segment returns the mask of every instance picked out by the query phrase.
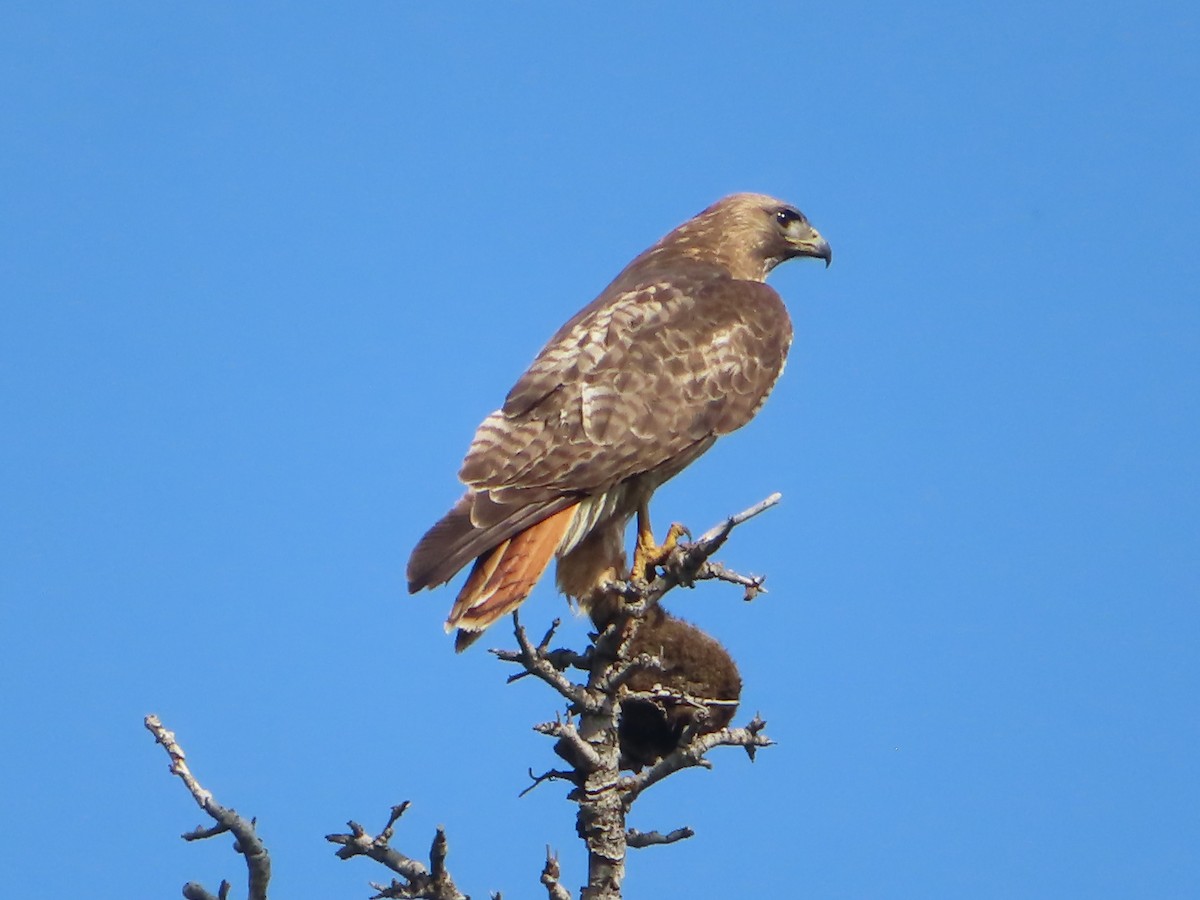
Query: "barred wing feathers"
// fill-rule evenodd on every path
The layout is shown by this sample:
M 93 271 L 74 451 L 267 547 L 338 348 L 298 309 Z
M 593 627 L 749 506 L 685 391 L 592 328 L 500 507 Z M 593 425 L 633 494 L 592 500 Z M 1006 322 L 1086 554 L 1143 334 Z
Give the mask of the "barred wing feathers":
M 628 480 L 647 474 L 658 484 L 680 471 L 719 436 L 743 426 L 757 412 L 782 370 L 791 338 L 791 324 L 778 293 L 762 282 L 732 279 L 720 266 L 680 259 L 673 269 L 659 266 L 652 279 L 628 288 L 629 270 L 551 339 L 509 393 L 504 406 L 487 417 L 478 430 L 459 473 L 468 490 L 447 516 L 430 530 L 413 553 L 409 568 L 410 591 L 443 583 L 466 564 L 533 525 L 585 500 L 602 496 Z

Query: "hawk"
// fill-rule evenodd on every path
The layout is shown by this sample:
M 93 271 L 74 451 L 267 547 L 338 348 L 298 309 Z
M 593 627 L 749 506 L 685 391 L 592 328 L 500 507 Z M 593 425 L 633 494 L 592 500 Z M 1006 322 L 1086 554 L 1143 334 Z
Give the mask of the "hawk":
M 520 605 L 555 557 L 559 589 L 588 608 L 596 603 L 606 580 L 625 577 L 624 531 L 631 517 L 638 516 L 633 573 L 650 575 L 683 531 L 674 525 L 660 547 L 651 530 L 647 504 L 654 490 L 705 452 L 719 436 L 742 427 L 757 413 L 782 371 L 792 337 L 791 321 L 780 297 L 764 280 L 778 263 L 800 256 L 831 260 L 830 246 L 797 208 L 769 196 L 745 193 L 723 198 L 665 236 L 631 262 L 599 296 L 570 319 L 549 340 L 497 409 L 480 424 L 458 475 L 467 489 L 450 511 L 425 534 L 412 553 L 407 570 L 409 592 L 441 585 L 472 561 L 473 567 L 448 616 L 446 630 L 458 629 L 455 649 L 463 650 L 491 624 Z

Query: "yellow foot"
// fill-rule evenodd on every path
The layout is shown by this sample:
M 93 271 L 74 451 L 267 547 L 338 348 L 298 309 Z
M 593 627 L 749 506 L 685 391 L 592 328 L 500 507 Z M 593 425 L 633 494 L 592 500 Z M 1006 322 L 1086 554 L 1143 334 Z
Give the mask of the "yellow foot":
M 662 544 L 655 543 L 652 531 L 639 529 L 632 570 L 634 577 L 641 577 L 652 581 L 655 574 L 655 568 L 663 564 L 678 545 L 680 538 L 685 535 L 690 536 L 690 532 L 683 524 L 675 522 L 671 525 Z

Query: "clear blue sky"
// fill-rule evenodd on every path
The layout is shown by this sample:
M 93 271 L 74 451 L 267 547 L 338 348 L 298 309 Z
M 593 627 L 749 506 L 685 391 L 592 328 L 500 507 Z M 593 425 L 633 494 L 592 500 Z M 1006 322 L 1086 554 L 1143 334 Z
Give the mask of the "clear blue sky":
M 175 896 L 184 880 L 244 879 L 226 840 L 187 846 L 177 836 L 203 819 L 140 723 L 152 711 L 178 732 L 203 783 L 258 821 L 274 857 L 276 895 L 364 897 L 381 867 L 336 861 L 322 838 L 352 817 L 378 830 L 391 803 L 414 801 L 397 842 L 424 853 L 436 822 L 448 826 L 459 884 L 476 896 L 534 897 L 545 844 L 559 848 L 572 889 L 585 878 L 570 809 L 556 784 L 518 800 L 527 770 L 551 767 L 550 743 L 529 730 L 559 708 L 546 689 L 518 683 L 480 648 L 456 658 L 440 628 L 453 592 L 407 597 L 402 572 L 410 546 L 457 495 L 456 469 L 472 432 L 551 332 L 647 244 L 718 197 L 738 189 L 771 192 L 799 205 L 834 245 L 833 268 L 793 262 L 772 276 L 798 326 L 789 369 L 759 418 L 658 493 L 656 515 L 701 529 L 779 489 L 785 503 L 737 534 L 725 561 L 769 577 L 770 594 L 751 605 L 716 585 L 677 595 L 671 607 L 722 638 L 742 663 L 745 718 L 760 710 L 779 744 L 751 766 L 737 750 L 715 754 L 716 770 L 678 775 L 636 807 L 633 826 L 698 829 L 694 840 L 632 857 L 627 897 L 725 896 L 733 879 L 776 897 L 1200 897 L 1197 640 L 1200 636 L 1200 114 L 1200 13 L 1194 3 L 824 4 L 435 4 L 55 3 L 9 2 L 0 13 L 0 415 L 1 793 L 5 809 L 0 871 L 13 898 L 86 887 L 89 897 Z M 564 606 L 545 584 L 528 603 L 527 622 L 539 628 Z

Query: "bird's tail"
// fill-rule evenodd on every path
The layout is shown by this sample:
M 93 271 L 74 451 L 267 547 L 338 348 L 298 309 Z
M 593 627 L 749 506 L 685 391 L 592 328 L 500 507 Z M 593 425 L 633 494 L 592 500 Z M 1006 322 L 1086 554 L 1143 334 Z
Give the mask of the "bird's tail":
M 447 631 L 458 628 L 455 644 L 456 651 L 460 652 L 476 640 L 487 627 L 516 608 L 523 602 L 554 557 L 575 513 L 573 505 L 559 511 L 502 542 L 476 559 L 471 572 L 457 598 L 445 625 Z

